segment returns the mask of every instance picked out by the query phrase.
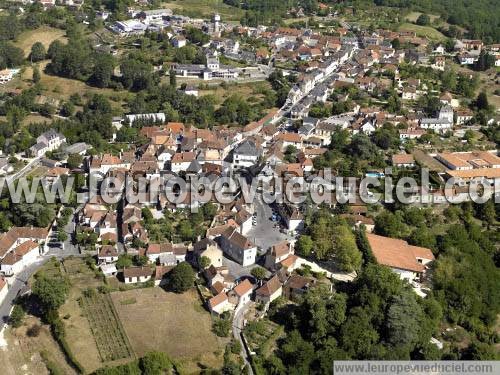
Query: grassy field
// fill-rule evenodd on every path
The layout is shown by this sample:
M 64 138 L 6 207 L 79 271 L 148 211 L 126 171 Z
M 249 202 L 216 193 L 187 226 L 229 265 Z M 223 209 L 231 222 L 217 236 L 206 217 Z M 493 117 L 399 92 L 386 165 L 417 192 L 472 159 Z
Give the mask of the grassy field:
M 244 10 L 224 4 L 222 0 L 169 0 L 162 3 L 162 5 L 167 7 L 178 13 L 182 13 L 196 17 L 211 17 L 216 11 L 221 15 L 222 21 L 238 21 L 244 15 Z
M 261 89 L 270 89 L 270 83 L 266 81 L 251 83 L 239 84 L 229 84 L 225 89 L 219 85 L 212 87 L 208 89 L 199 91 L 200 96 L 209 95 L 214 95 L 217 105 L 221 104 L 229 97 L 234 94 L 238 94 L 247 99 L 253 97 L 260 100 L 263 96 L 259 93 Z
M 84 292 L 80 300 L 80 304 L 89 322 L 102 361 L 105 362 L 131 357 L 133 354 L 129 341 L 123 330 L 123 328 L 114 308 L 113 303 L 110 298 L 109 294 L 103 294 L 98 292 L 94 289 L 90 289 Z
M 48 26 L 42 26 L 35 30 L 31 30 L 23 32 L 16 40 L 15 45 L 20 48 L 25 52 L 25 56 L 29 55 L 32 45 L 36 42 L 41 42 L 47 50 L 49 46 L 54 40 L 60 40 L 64 42 L 66 41 L 65 35 L 65 31 L 60 29 L 53 28 Z
M 211 332 L 211 316 L 205 311 L 195 290 L 191 290 L 183 294 L 168 293 L 158 287 L 120 292 L 113 292 L 111 296 L 126 333 L 137 356 L 143 356 L 147 351 L 157 350 L 165 352 L 178 363 L 182 372 L 190 374 L 198 373 L 204 368 L 220 368 L 222 364 L 222 357 L 225 340 L 221 340 Z M 136 303 L 129 303 L 135 299 Z
M 421 12 L 413 11 L 414 12 L 410 12 L 405 18 L 406 20 L 410 22 L 415 23 L 420 15 L 422 14 Z M 438 17 L 439 19 L 439 15 L 437 15 L 427 14 L 432 22 L 434 22 Z
M 423 37 L 428 38 L 434 40 L 445 40 L 446 38 L 442 33 L 430 26 L 421 26 L 410 23 L 404 23 L 399 27 L 399 31 L 414 31 L 419 37 Z
M 39 64 L 39 68 L 41 75 L 40 83 L 42 87 L 42 95 L 52 99 L 57 99 L 63 101 L 67 101 L 71 95 L 76 93 L 82 96 L 89 96 L 95 94 L 100 94 L 105 96 L 109 99 L 112 106 L 118 115 L 123 112 L 123 106 L 126 99 L 130 94 L 124 90 L 118 92 L 111 89 L 103 89 L 92 87 L 83 82 L 76 80 L 46 74 L 44 70 L 49 61 L 44 61 Z M 33 70 L 29 65 L 22 72 L 21 76 L 14 79 L 10 82 L 0 88 L 0 92 L 4 90 L 17 89 L 26 89 L 32 86 L 32 80 Z M 41 122 L 46 121 L 50 121 L 50 119 L 39 116 L 35 119 Z

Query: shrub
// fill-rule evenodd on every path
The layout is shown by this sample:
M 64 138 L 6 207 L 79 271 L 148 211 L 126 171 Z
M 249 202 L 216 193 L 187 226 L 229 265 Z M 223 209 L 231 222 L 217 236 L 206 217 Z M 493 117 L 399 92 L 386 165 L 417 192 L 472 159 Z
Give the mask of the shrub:
M 22 306 L 16 304 L 14 307 L 9 320 L 12 327 L 16 328 L 20 327 L 23 323 L 24 318 L 25 316 L 25 312 Z
M 27 335 L 30 337 L 38 337 L 41 331 L 41 326 L 37 324 L 35 324 L 27 330 Z

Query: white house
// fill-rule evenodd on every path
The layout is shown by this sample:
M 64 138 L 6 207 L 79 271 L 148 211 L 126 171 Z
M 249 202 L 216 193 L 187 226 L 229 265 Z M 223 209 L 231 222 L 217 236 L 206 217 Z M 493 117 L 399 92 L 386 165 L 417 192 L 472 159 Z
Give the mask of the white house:
M 16 274 L 20 272 L 24 268 L 29 265 L 34 263 L 37 259 L 40 254 L 39 244 L 33 241 L 29 240 L 29 241 L 24 242 L 18 246 L 4 257 L 1 262 L 0 268 L 1 272 L 5 275 L 11 276 Z
M 236 297 L 237 299 L 237 308 L 244 306 L 246 303 L 250 302 L 252 293 L 253 291 L 253 284 L 247 279 L 245 279 L 245 280 L 238 284 L 230 293 L 231 295 Z
M 222 292 L 212 298 L 208 301 L 208 305 L 209 309 L 211 312 L 219 315 L 227 311 L 231 311 L 234 307 L 229 301 L 227 294 L 224 292 Z
M 100 264 L 105 263 L 107 264 L 116 262 L 118 259 L 118 252 L 115 246 L 109 245 L 103 245 L 99 251 L 98 256 L 98 263 Z
M 109 277 L 114 276 L 117 274 L 117 269 L 115 265 L 116 264 L 101 264 L 100 267 L 105 277 Z
M 260 152 L 253 141 L 245 140 L 234 149 L 233 154 L 233 169 L 237 169 L 248 168 L 256 164 L 260 156 Z
M 142 282 L 146 282 L 152 277 L 153 271 L 147 266 L 142 266 L 140 267 L 132 267 L 124 268 L 123 273 L 124 281 L 126 284 Z
M 176 48 L 181 48 L 185 46 L 186 46 L 187 42 L 185 37 L 180 35 L 178 36 L 174 36 L 176 37 L 172 38 L 172 45 Z
M 243 235 L 238 232 L 238 230 L 232 227 L 228 227 L 221 235 L 219 238 L 221 247 L 224 253 L 239 263 L 243 266 L 248 266 L 254 264 L 256 259 L 257 251 L 256 245 Z
M 37 143 L 30 148 L 30 153 L 34 156 L 39 157 L 43 156 L 46 152 L 53 151 L 59 148 L 62 144 L 66 142 L 66 138 L 61 134 L 57 132 L 53 129 L 50 130 L 40 135 L 37 139 Z

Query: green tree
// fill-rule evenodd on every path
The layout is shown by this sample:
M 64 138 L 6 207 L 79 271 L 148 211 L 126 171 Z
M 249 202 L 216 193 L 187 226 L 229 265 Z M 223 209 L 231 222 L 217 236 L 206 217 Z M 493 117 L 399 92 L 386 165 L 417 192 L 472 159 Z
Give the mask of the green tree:
M 257 266 L 251 269 L 251 275 L 255 277 L 259 281 L 264 279 L 265 278 L 267 273 L 265 269 L 263 267 Z
M 481 110 L 488 110 L 489 108 L 489 103 L 487 95 L 484 91 L 483 91 L 479 93 L 475 103 L 478 109 Z
M 61 108 L 61 115 L 65 117 L 69 117 L 73 115 L 75 110 L 75 108 L 72 102 L 70 101 L 66 101 L 68 102 L 64 102 Z
M 198 261 L 200 268 L 205 269 L 209 267 L 211 263 L 211 259 L 205 256 L 201 256 Z
M 422 26 L 426 26 L 430 24 L 430 18 L 429 16 L 425 14 L 422 14 L 417 18 L 416 23 L 416 24 Z
M 33 285 L 32 290 L 33 294 L 39 299 L 46 311 L 56 311 L 59 307 L 63 305 L 67 297 L 69 290 L 69 283 L 67 280 L 58 278 L 49 278 L 48 276 L 41 274 L 36 279 Z
M 177 86 L 176 75 L 174 69 L 170 69 L 169 74 L 169 83 L 171 87 L 176 88 Z
M 33 69 L 33 73 L 32 77 L 33 83 L 37 84 L 38 83 L 40 82 L 41 76 L 40 71 L 38 66 L 34 66 Z
M 59 230 L 57 234 L 57 237 L 58 241 L 63 242 L 65 242 L 68 238 L 68 236 L 66 232 L 62 230 Z
M 312 250 L 314 245 L 313 241 L 310 236 L 306 235 L 301 235 L 298 240 L 296 246 L 296 248 L 297 254 L 308 257 L 307 256 L 311 255 Z
M 41 42 L 35 42 L 32 46 L 31 48 L 30 57 L 31 62 L 37 62 L 45 59 L 47 54 L 46 50 L 44 46 Z
M 333 238 L 336 263 L 340 270 L 349 272 L 361 269 L 362 255 L 357 246 L 355 237 L 351 230 L 346 226 L 339 226 L 335 231 Z
M 120 254 L 116 263 L 116 266 L 118 269 L 122 269 L 127 267 L 131 267 L 133 264 L 133 260 L 131 256 L 127 254 Z
M 387 323 L 388 341 L 395 346 L 404 346 L 409 348 L 413 348 L 419 340 L 420 332 L 424 318 L 424 314 L 421 306 L 417 302 L 415 293 L 412 291 L 406 291 L 406 292 L 395 297 L 394 298 L 388 311 L 387 318 Z
M 95 56 L 95 62 L 92 75 L 89 80 L 92 84 L 98 87 L 104 88 L 109 86 L 111 82 L 113 76 L 115 65 L 114 57 L 110 54 L 106 53 L 100 53 Z
M 195 274 L 191 266 L 186 262 L 182 262 L 175 267 L 172 271 L 170 275 L 169 282 L 170 287 L 173 291 L 177 293 L 181 293 L 186 291 L 193 287 L 195 279 Z

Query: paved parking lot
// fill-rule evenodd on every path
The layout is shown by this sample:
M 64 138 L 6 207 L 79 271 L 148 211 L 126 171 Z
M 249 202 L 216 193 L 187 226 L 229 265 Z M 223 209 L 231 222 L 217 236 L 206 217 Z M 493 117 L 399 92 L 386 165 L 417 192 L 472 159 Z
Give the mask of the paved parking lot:
M 260 195 L 255 197 L 255 211 L 257 214 L 257 225 L 252 228 L 246 236 L 255 243 L 262 250 L 261 253 L 265 253 L 270 247 L 284 240 L 292 240 L 293 237 L 281 232 L 278 224 L 274 222 L 269 218 L 272 216 L 272 211 L 271 207 L 262 201 L 261 196 Z

